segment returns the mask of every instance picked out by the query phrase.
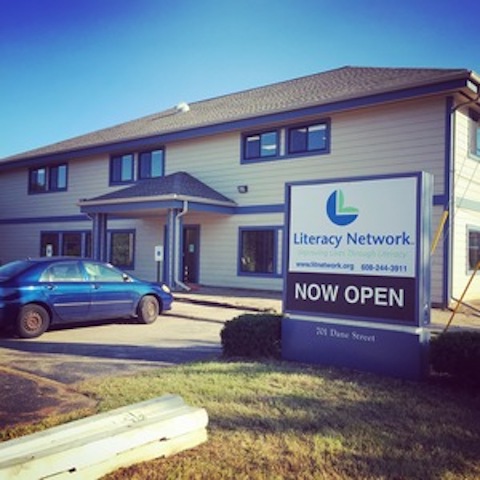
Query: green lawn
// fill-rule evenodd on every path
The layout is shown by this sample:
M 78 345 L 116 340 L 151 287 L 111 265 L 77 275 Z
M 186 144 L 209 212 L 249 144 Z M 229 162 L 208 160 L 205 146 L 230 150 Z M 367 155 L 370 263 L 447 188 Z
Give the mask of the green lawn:
M 362 373 L 279 362 L 266 363 L 244 362 L 209 362 L 161 369 L 152 373 L 84 382 L 81 386 L 82 390 L 100 399 L 99 410 L 103 411 L 169 393 L 181 395 L 188 404 L 206 408 L 209 415 L 209 440 L 203 445 L 168 458 L 137 465 L 111 474 L 108 479 L 352 479 L 480 479 L 480 392 L 458 388 L 439 379 L 424 383 L 415 383 Z

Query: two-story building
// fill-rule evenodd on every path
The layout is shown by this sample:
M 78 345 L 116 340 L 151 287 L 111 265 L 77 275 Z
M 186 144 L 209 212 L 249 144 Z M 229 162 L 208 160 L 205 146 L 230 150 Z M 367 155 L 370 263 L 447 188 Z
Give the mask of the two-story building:
M 114 263 L 139 277 L 164 280 L 173 286 L 193 284 L 282 291 L 284 250 L 283 239 L 286 182 L 422 171 L 433 173 L 434 183 L 432 230 L 441 234 L 432 259 L 432 303 L 443 306 L 460 296 L 480 257 L 480 76 L 466 69 L 371 68 L 347 67 L 189 104 L 181 103 L 169 110 L 0 160 L 0 262 L 28 256 L 51 255 L 89 256 Z M 467 297 L 480 297 L 480 284 L 473 282 Z

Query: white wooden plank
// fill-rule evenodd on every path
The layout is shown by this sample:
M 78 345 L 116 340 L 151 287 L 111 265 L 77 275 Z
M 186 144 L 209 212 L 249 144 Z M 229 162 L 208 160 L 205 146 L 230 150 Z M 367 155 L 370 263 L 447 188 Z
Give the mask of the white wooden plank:
M 112 411 L 7 442 L 2 445 L 0 465 L 0 478 L 7 479 L 29 480 L 39 478 L 50 478 L 54 475 L 79 471 L 101 464 L 113 465 L 114 469 L 128 461 L 122 457 L 144 460 L 150 459 L 153 452 L 172 452 L 190 447 L 194 437 L 196 442 L 205 435 L 195 435 L 191 438 L 189 433 L 205 429 L 208 423 L 208 416 L 205 410 L 185 405 L 180 396 L 168 396 Z M 168 444 L 159 450 L 145 446 L 149 444 L 156 445 L 162 442 Z M 176 442 L 169 444 L 172 440 L 186 435 L 184 443 L 181 439 Z M 144 453 L 147 458 L 141 458 Z
M 103 462 L 85 467 L 58 473 L 48 477 L 57 480 L 70 479 L 75 480 L 96 479 L 116 470 L 130 466 L 139 463 L 155 459 L 168 457 L 188 449 L 193 448 L 207 441 L 207 429 L 198 429 L 181 436 L 166 440 L 161 439 L 124 452 L 120 455 L 108 459 Z

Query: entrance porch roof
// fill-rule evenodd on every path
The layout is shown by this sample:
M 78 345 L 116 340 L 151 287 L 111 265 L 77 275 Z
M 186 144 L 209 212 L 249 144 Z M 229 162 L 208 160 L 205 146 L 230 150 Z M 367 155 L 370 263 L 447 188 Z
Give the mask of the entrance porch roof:
M 186 172 L 177 172 L 166 176 L 143 180 L 131 186 L 89 199 L 80 199 L 78 204 L 82 213 L 101 213 L 117 215 L 133 214 L 137 216 L 156 214 L 161 210 L 183 207 L 184 202 L 188 202 L 188 207 L 190 211 L 216 212 L 226 214 L 232 214 L 238 204 Z

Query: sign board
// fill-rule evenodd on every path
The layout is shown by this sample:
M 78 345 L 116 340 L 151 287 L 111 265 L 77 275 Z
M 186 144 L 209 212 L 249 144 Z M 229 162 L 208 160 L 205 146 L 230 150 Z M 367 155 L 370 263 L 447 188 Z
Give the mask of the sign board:
M 354 350 L 359 341 L 367 348 L 370 357 L 375 350 L 384 351 L 386 344 L 380 345 L 381 333 L 391 332 L 414 334 L 417 340 L 425 334 L 419 331 L 430 321 L 429 260 L 431 196 L 431 177 L 423 172 L 399 175 L 341 179 L 333 181 L 286 184 L 286 200 L 288 208 L 286 231 L 286 260 L 284 310 L 286 314 L 284 333 L 288 333 L 283 346 L 287 356 L 295 355 L 296 348 L 289 339 L 294 338 L 304 346 L 312 342 L 311 338 L 298 339 L 290 321 L 312 322 L 313 342 L 312 348 L 327 351 L 338 339 L 349 340 L 338 345 L 338 348 Z M 321 345 L 322 339 L 330 341 L 329 346 Z M 353 364 L 357 365 L 361 358 L 353 358 Z M 394 334 L 387 343 L 395 344 Z M 303 322 L 301 330 L 306 330 Z

